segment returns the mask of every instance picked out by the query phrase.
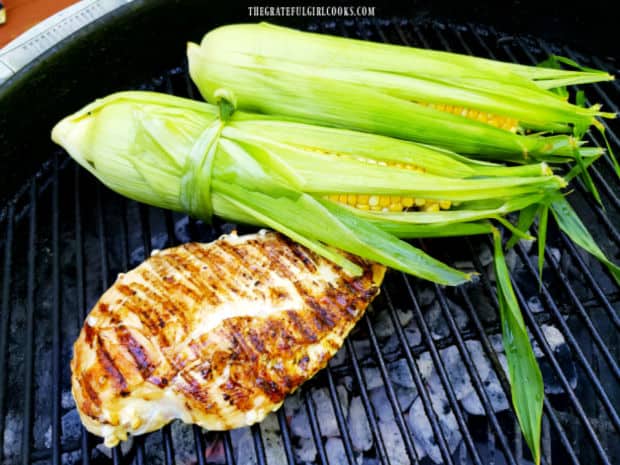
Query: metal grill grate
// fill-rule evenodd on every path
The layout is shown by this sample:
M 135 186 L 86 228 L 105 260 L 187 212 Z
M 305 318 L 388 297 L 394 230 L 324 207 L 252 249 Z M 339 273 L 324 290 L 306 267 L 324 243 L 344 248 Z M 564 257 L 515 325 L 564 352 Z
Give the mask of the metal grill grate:
M 6 205 L 0 218 L 1 299 L 0 304 L 0 453 L 4 464 L 114 463 L 278 465 L 282 463 L 379 464 L 531 464 L 513 411 L 509 407 L 509 386 L 501 351 L 493 277 L 489 271 L 490 243 L 485 239 L 423 241 L 422 245 L 440 259 L 481 272 L 481 281 L 454 289 L 440 287 L 393 272 L 388 275 L 382 293 L 328 366 L 286 401 L 285 406 L 259 425 L 227 433 L 215 433 L 176 423 L 110 451 L 97 447 L 98 440 L 81 429 L 70 394 L 69 367 L 72 346 L 88 310 L 119 272 L 136 266 L 155 248 L 172 246 L 187 240 L 210 241 L 234 226 L 223 222 L 209 225 L 123 199 L 105 189 L 58 150 L 38 175 Z M 539 291 L 535 251 L 522 241 L 508 257 L 518 298 L 538 353 L 547 388 L 543 422 L 543 464 L 612 464 L 620 462 L 620 420 L 617 407 L 620 403 L 620 291 L 596 262 L 576 249 L 558 230 L 550 230 L 542 286 Z M 479 26 L 378 19 L 322 23 L 309 28 L 327 33 L 441 49 L 533 64 L 552 52 L 565 55 L 584 64 L 618 72 L 609 61 L 582 56 L 571 50 L 526 37 L 509 37 Z M 620 248 L 620 187 L 608 160 L 601 160 L 592 173 L 607 206 L 606 212 L 592 201 L 579 181 L 571 199 L 604 250 L 617 261 Z M 195 92 L 182 66 L 143 87 L 193 97 Z M 619 112 L 620 84 L 592 85 L 588 96 Z M 619 125 L 612 121 L 607 126 L 610 143 L 620 152 Z M 592 142 L 603 145 L 599 135 L 592 135 Z

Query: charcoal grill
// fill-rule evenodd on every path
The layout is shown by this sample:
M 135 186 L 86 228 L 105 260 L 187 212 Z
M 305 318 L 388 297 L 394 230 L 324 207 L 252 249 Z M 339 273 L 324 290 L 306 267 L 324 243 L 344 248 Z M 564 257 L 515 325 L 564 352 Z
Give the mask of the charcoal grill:
M 149 89 L 197 98 L 182 57 L 184 40 L 196 40 L 216 22 L 191 1 L 183 10 L 173 2 L 136 2 L 79 31 L 0 88 L 0 141 L 1 172 L 9 173 L 1 193 L 0 238 L 0 463 L 9 464 L 147 464 L 366 464 L 528 464 L 532 461 L 509 403 L 509 388 L 501 346 L 493 277 L 489 263 L 490 242 L 484 238 L 422 241 L 419 245 L 456 266 L 481 272 L 479 281 L 453 289 L 437 286 L 390 271 L 380 295 L 329 365 L 286 401 L 285 406 L 261 424 L 227 433 L 208 432 L 178 422 L 112 450 L 101 449 L 100 441 L 80 428 L 70 394 L 69 365 L 72 347 L 86 313 L 119 272 L 135 267 L 153 250 L 192 240 L 209 241 L 237 226 L 217 221 L 210 225 L 122 198 L 103 187 L 48 141 L 49 129 L 61 116 L 110 91 L 131 88 Z M 620 291 L 598 263 L 583 253 L 552 225 L 540 289 L 535 250 L 522 241 L 508 257 L 517 295 L 533 339 L 546 384 L 542 446 L 544 464 L 620 464 L 620 355 Z M 615 60 L 582 55 L 572 48 L 533 37 L 506 34 L 485 26 L 450 23 L 428 19 L 380 18 L 296 22 L 287 23 L 326 33 L 440 49 L 532 64 L 554 52 L 617 75 Z M 578 180 L 570 198 L 607 254 L 618 262 L 620 246 L 620 185 L 608 160 L 601 160 L 591 172 L 606 205 L 605 211 L 592 200 Z M 620 84 L 591 85 L 587 94 L 613 111 L 619 111 Z M 612 120 L 606 129 L 612 147 L 620 153 L 620 126 Z M 247 18 L 243 10 L 219 14 L 217 24 Z M 593 133 L 591 141 L 600 146 L 605 142 Z

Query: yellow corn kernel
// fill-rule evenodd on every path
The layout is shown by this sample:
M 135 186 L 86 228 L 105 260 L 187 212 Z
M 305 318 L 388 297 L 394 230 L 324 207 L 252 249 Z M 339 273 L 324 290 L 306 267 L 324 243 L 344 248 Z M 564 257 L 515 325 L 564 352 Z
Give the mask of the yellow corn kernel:
M 379 197 L 375 195 L 370 196 L 370 197 L 368 202 L 369 206 L 374 207 L 379 206 Z
M 357 200 L 357 196 L 354 194 L 348 194 L 347 197 L 347 203 L 350 205 L 355 205 L 358 203 Z
M 389 211 L 394 212 L 401 212 L 403 209 L 403 205 L 400 203 L 391 203 L 389 207 Z
M 427 212 L 437 212 L 441 209 L 440 208 L 438 203 L 428 203 L 422 207 L 422 211 Z
M 414 203 L 414 199 L 410 197 L 403 197 L 402 200 L 402 204 L 404 208 L 412 207 Z
M 425 205 L 426 201 L 427 200 L 423 199 L 416 198 L 415 200 L 415 204 L 417 207 L 421 207 Z
M 379 205 L 383 207 L 385 207 L 389 206 L 391 201 L 390 196 L 386 196 L 384 195 L 379 197 Z
M 452 202 L 448 200 L 443 200 L 439 201 L 439 207 L 443 210 L 447 210 L 451 208 Z

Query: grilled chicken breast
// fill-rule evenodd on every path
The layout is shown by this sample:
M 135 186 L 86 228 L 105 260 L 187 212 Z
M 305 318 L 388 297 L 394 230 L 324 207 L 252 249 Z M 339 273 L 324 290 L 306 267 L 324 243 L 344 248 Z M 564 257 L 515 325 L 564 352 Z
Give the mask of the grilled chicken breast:
M 212 430 L 226 430 L 255 423 L 280 406 L 286 396 L 321 369 L 339 348 L 372 299 L 378 294 L 385 268 L 357 257 L 347 256 L 364 269 L 363 276 L 351 277 L 331 262 L 277 233 L 262 231 L 257 234 L 244 236 L 228 235 L 208 244 L 191 243 L 157 252 L 132 271 L 120 275 L 112 287 L 104 293 L 90 313 L 75 344 L 72 362 L 72 391 L 83 423 L 90 432 L 103 437 L 107 446 L 113 446 L 128 436 L 154 431 L 176 418 Z

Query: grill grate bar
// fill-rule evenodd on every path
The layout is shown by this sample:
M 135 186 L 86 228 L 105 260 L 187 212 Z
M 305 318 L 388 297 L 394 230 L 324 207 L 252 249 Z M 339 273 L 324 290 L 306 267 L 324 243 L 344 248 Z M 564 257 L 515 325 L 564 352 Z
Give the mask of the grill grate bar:
M 120 254 L 122 271 L 124 272 L 129 269 L 130 254 L 129 249 L 129 232 L 128 221 L 127 217 L 128 203 L 127 199 L 121 198 L 122 204 L 121 211 L 123 212 L 120 216 L 120 229 L 118 232 L 119 237 L 119 241 L 121 248 Z
M 447 382 L 444 367 L 438 364 L 441 381 L 449 397 L 450 404 L 469 451 L 473 459 L 475 464 L 483 464 L 478 452 L 474 445 L 472 436 L 468 429 L 462 412 L 458 405 L 451 385 Z M 405 355 L 409 368 L 412 373 L 418 371 L 413 368 L 415 364 L 413 356 L 401 325 L 399 323 L 395 317 L 395 309 L 389 292 L 384 294 L 391 312 L 390 315 L 393 325 L 396 330 L 398 338 Z M 426 328 L 422 330 L 425 334 L 425 338 L 426 344 L 432 347 L 436 347 L 432 343 L 429 345 L 429 340 L 427 337 L 428 329 L 421 314 L 417 299 L 412 299 L 418 323 L 422 323 Z
M 283 444 L 286 457 L 288 465 L 295 465 L 295 460 L 288 426 L 285 412 L 284 408 L 280 408 L 276 414 L 278 421 Z
M 579 460 L 567 436 L 565 431 L 560 422 L 556 414 L 554 409 L 546 397 L 543 401 L 544 416 L 543 417 L 543 425 L 547 424 L 544 420 L 549 420 L 559 436 L 564 449 L 568 454 L 571 460 L 575 465 L 579 465 Z M 551 455 L 547 452 L 547 456 L 551 463 Z
M 143 437 L 138 437 L 134 438 L 135 460 L 134 460 L 137 465 L 141 465 L 144 463 L 145 459 L 144 437 L 142 436 Z
M 30 462 L 33 422 L 33 401 L 34 394 L 33 390 L 34 364 L 34 327 L 35 285 L 36 247 L 35 247 L 37 236 L 37 186 L 36 179 L 33 179 L 30 185 L 30 200 L 28 248 L 28 266 L 26 312 L 25 356 L 24 365 L 25 374 L 24 383 L 24 399 L 23 420 L 24 424 L 22 432 L 22 452 L 21 456 L 23 465 L 28 465 Z
M 356 381 L 360 389 L 360 395 L 371 430 L 374 442 L 377 446 L 379 458 L 383 465 L 390 464 L 389 457 L 375 416 L 373 410 L 368 394 L 367 388 L 368 384 L 360 367 L 360 364 L 350 339 L 346 338 L 344 342 L 346 349 L 352 365 Z
M 335 384 L 332 372 L 328 364 L 325 369 L 330 397 L 343 442 L 346 457 L 349 465 L 355 465 L 356 463 L 350 437 L 349 430 L 346 424 L 346 420 L 344 416 Z
M 7 359 L 10 312 L 11 306 L 8 304 L 11 296 L 11 282 L 10 278 L 12 269 L 12 262 L 13 258 L 12 254 L 14 227 L 14 205 L 11 201 L 7 208 L 7 216 L 4 239 L 4 253 L 0 323 L 0 415 L 2 418 L 0 421 L 0 457 L 4 450 L 4 441 L 6 410 L 6 393 L 7 379 L 5 378 L 7 373 Z
M 112 457 L 113 465 L 121 465 L 123 462 L 123 458 L 122 453 L 120 449 L 120 446 L 117 446 L 112 449 Z
M 76 296 L 78 321 L 77 326 L 79 329 L 86 317 L 87 312 L 85 302 L 84 267 L 84 257 L 83 253 L 84 249 L 82 229 L 82 219 L 80 195 L 74 195 L 74 226 L 75 232 L 74 243 L 76 270 Z M 81 425 L 81 438 L 80 442 L 82 463 L 86 465 L 90 464 L 89 443 L 88 445 L 89 434 L 85 428 Z M 81 168 L 75 163 L 73 182 L 74 180 L 73 192 L 80 192 L 81 185 L 80 178 Z
M 60 386 L 61 380 L 61 361 L 60 348 L 61 344 L 60 297 L 60 261 L 59 256 L 60 252 L 59 237 L 60 232 L 59 219 L 60 212 L 59 205 L 59 175 L 58 156 L 54 153 L 53 166 L 52 205 L 52 278 L 53 293 L 52 300 L 52 361 L 51 365 L 52 371 L 52 396 L 51 429 L 52 451 L 52 461 L 53 465 L 59 465 L 61 461 L 61 398 Z
M 198 465 L 206 465 L 205 454 L 204 455 L 205 447 L 205 443 L 203 434 L 200 427 L 196 425 L 192 425 L 195 447 L 195 452 L 197 459 Z
M 223 436 L 224 447 L 225 459 L 227 465 L 235 465 L 236 463 L 234 456 L 233 446 L 232 445 L 231 436 L 229 431 L 226 431 Z
M 259 425 L 254 423 L 251 428 L 252 435 L 253 439 L 255 452 L 258 465 L 266 465 L 266 458 L 262 436 Z
M 162 428 L 161 432 L 164 449 L 164 463 L 167 465 L 175 465 L 174 447 L 172 441 L 170 427 L 169 423 Z
M 103 215 L 101 186 L 97 183 L 95 194 L 96 225 L 96 231 L 98 240 L 99 254 L 99 259 L 101 279 L 100 283 L 102 292 L 104 292 L 108 287 L 108 265 L 106 245 L 106 231 Z
M 109 277 L 109 267 L 106 242 L 106 230 L 103 212 L 102 193 L 101 185 L 98 183 L 95 189 L 95 206 L 96 232 L 98 240 L 98 246 L 100 270 L 100 283 L 102 294 L 108 288 L 109 284 L 108 275 Z M 112 458 L 114 465 L 122 463 L 122 455 L 121 446 L 118 445 L 112 449 Z
M 311 429 L 312 434 L 320 461 L 321 464 L 327 465 L 328 463 L 325 447 L 322 441 L 317 417 L 314 405 L 307 389 L 301 391 L 301 396 L 306 409 Z
M 411 458 L 417 463 L 418 457 L 413 443 L 411 434 L 404 418 L 393 386 L 388 374 L 387 368 L 378 343 L 373 327 L 367 314 L 362 317 L 368 336 L 384 383 L 384 387 L 391 405 L 398 428 L 402 436 L 407 454 Z M 438 445 L 443 458 L 448 463 L 453 463 L 449 453 L 445 439 L 442 434 L 438 424 L 437 425 L 438 430 L 435 433 L 438 440 Z M 432 407 L 429 400 L 427 415 L 428 416 L 433 412 Z

